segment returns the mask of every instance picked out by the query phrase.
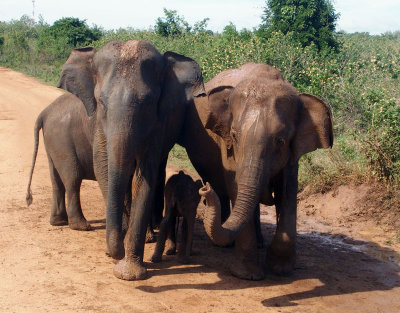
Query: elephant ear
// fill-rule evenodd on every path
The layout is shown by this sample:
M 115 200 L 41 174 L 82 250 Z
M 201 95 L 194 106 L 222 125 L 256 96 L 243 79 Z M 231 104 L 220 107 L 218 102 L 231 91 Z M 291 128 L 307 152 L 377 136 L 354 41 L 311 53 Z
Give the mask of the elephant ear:
M 328 148 L 333 146 L 333 129 L 332 116 L 329 108 L 323 101 L 312 95 L 303 93 L 299 95 L 302 103 L 295 137 L 293 142 L 292 153 L 292 160 L 297 161 L 302 155 L 320 148 Z
M 170 51 L 166 51 L 163 56 L 165 65 L 162 92 L 159 112 L 161 116 L 166 116 L 173 108 L 176 104 L 178 102 L 184 101 L 186 103 L 190 102 L 195 97 L 205 96 L 205 90 L 200 66 L 192 59 L 182 55 Z
M 230 135 L 230 131 L 232 119 L 232 115 L 229 103 L 229 99 L 231 94 L 234 89 L 232 86 L 220 86 L 211 90 L 208 94 L 209 112 L 206 123 L 205 127 L 213 132 L 223 138 L 226 144 L 228 149 L 230 149 L 232 145 L 232 139 Z
M 93 58 L 96 52 L 95 48 L 89 47 L 77 49 L 73 49 L 63 68 L 57 87 L 68 91 L 77 96 L 83 103 L 89 116 L 93 115 L 96 109 L 96 101 L 94 95 L 95 79 L 95 75 L 93 67 Z

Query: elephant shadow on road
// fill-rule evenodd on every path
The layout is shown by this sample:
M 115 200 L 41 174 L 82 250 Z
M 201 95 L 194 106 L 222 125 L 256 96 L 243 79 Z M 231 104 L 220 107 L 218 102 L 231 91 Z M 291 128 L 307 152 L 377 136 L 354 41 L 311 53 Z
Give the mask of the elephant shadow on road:
M 264 306 L 271 307 L 297 306 L 297 301 L 328 296 L 337 296 L 349 294 L 390 290 L 400 286 L 399 267 L 400 255 L 392 249 L 382 247 L 372 242 L 358 241 L 344 235 L 333 236 L 329 234 L 312 232 L 312 233 L 299 233 L 297 244 L 297 263 L 294 273 L 289 276 L 277 276 L 266 270 L 266 278 L 261 281 L 249 281 L 237 279 L 231 275 L 226 265 L 234 256 L 234 248 L 222 248 L 214 246 L 203 231 L 201 222 L 197 221 L 194 238 L 193 247 L 195 252 L 190 266 L 178 266 L 179 264 L 173 256 L 164 256 L 163 263 L 153 264 L 147 264 L 150 276 L 159 276 L 185 274 L 217 273 L 219 280 L 211 283 L 196 283 L 170 284 L 160 285 L 156 287 L 148 285 L 137 285 L 137 289 L 150 293 L 158 293 L 170 290 L 196 289 L 201 290 L 241 290 L 251 288 L 268 288 L 274 290 L 273 295 L 280 294 L 260 301 Z M 263 223 L 263 231 L 266 242 L 270 242 L 274 231 L 275 225 Z M 265 248 L 259 250 L 260 260 L 265 260 Z

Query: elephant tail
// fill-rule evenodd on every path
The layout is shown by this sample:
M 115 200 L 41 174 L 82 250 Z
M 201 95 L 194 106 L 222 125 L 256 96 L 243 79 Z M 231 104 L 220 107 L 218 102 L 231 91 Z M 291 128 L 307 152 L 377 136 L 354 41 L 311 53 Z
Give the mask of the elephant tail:
M 31 189 L 31 185 L 33 173 L 35 165 L 38 150 L 39 140 L 39 132 L 41 128 L 42 130 L 43 124 L 43 111 L 38 117 L 35 124 L 34 131 L 34 147 L 33 156 L 30 174 L 27 190 L 26 199 L 27 207 L 28 205 L 29 207 L 33 200 Z

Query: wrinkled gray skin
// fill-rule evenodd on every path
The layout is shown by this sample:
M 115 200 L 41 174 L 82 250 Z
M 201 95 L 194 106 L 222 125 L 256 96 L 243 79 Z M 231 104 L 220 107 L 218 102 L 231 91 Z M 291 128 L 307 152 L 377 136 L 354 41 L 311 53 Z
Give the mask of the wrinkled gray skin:
M 218 245 L 225 246 L 235 241 L 235 259 L 229 261 L 231 272 L 236 276 L 244 279 L 257 280 L 264 278 L 263 265 L 259 263 L 258 256 L 254 214 L 259 208 L 259 203 L 276 206 L 277 226 L 275 235 L 267 250 L 267 264 L 275 273 L 282 274 L 291 272 L 294 268 L 295 260 L 298 160 L 301 155 L 319 148 L 332 147 L 333 139 L 332 121 L 330 111 L 322 101 L 312 95 L 300 94 L 287 82 L 283 78 L 280 72 L 268 65 L 250 63 L 236 69 L 224 71 L 206 84 L 207 96 L 195 98 L 195 104 L 188 110 L 181 144 L 186 148 L 190 159 L 203 180 L 211 183 L 199 191 L 207 200 L 207 208 L 204 220 L 204 226 L 210 238 Z M 226 221 L 221 220 L 221 211 L 229 211 L 230 201 L 233 209 Z
M 94 120 L 93 151 L 93 162 L 94 174 L 106 200 L 106 241 L 109 254 L 118 261 L 114 268 L 114 275 L 122 279 L 130 280 L 145 279 L 147 271 L 143 265 L 143 255 L 146 230 L 153 204 L 154 194 L 159 176 L 164 171 L 168 153 L 176 141 L 181 129 L 186 108 L 193 100 L 193 96 L 204 93 L 201 71 L 197 63 L 186 57 L 170 52 L 161 55 L 148 41 L 132 41 L 125 42 L 113 41 L 108 43 L 97 52 L 91 48 L 77 49 L 73 51 L 64 66 L 59 84 L 60 87 L 74 94 L 83 102 L 87 116 Z M 125 248 L 122 224 L 122 217 L 124 209 L 125 191 L 129 190 L 132 174 L 132 208 L 129 220 L 129 227 L 125 239 Z
M 200 180 L 195 181 L 188 175 L 181 171 L 179 173 L 171 176 L 168 180 L 165 186 L 164 203 L 165 207 L 164 212 L 164 217 L 161 222 L 157 242 L 151 261 L 155 263 L 161 261 L 166 241 L 167 239 L 167 249 L 166 254 L 171 255 L 176 253 L 176 218 L 180 216 L 183 217 L 182 228 L 182 243 L 178 250 L 178 254 L 179 260 L 183 263 L 187 263 L 191 254 L 192 238 L 197 208 L 201 197 L 198 192 L 202 185 Z
M 90 230 L 91 226 L 83 215 L 80 200 L 80 187 L 83 179 L 90 180 L 96 180 L 93 165 L 93 144 L 95 125 L 95 119 L 87 114 L 82 101 L 74 95 L 68 92 L 58 98 L 41 112 L 36 121 L 34 131 L 34 154 L 26 198 L 28 206 L 32 203 L 31 182 L 37 154 L 39 141 L 39 132 L 42 128 L 46 152 L 48 157 L 50 176 L 53 188 L 53 200 L 51 209 L 50 224 L 54 226 L 68 225 L 73 230 Z M 125 208 L 123 216 L 123 231 L 127 231 L 132 194 L 128 188 L 125 199 Z M 65 193 L 67 197 L 67 209 L 65 203 Z

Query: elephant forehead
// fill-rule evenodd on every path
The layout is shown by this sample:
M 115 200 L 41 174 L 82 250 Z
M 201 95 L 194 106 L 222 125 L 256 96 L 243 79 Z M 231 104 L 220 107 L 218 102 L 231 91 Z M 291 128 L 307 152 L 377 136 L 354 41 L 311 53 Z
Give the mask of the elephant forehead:
M 139 41 L 135 40 L 130 40 L 123 44 L 120 51 L 120 58 L 123 60 L 129 60 L 138 58 L 139 54 Z

